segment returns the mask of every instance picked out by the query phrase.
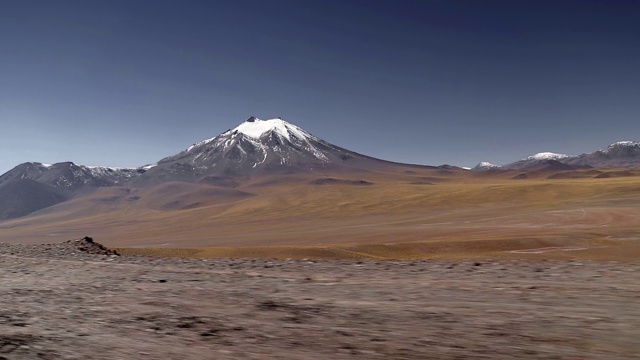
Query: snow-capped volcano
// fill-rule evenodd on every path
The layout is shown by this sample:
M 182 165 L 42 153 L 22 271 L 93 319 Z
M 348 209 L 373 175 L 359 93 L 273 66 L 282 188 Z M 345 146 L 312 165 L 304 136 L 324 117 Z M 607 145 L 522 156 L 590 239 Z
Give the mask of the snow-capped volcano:
M 244 176 L 270 172 L 322 171 L 328 169 L 346 168 L 364 170 L 374 170 L 383 166 L 400 165 L 356 153 L 331 144 L 280 118 L 263 120 L 252 117 L 236 127 L 217 136 L 194 144 L 176 155 L 163 159 L 142 178 L 147 179 L 169 179 L 196 180 L 205 176 Z
M 273 150 L 275 157 L 284 165 L 290 164 L 291 157 L 282 152 L 288 147 L 292 147 L 302 153 L 309 153 L 317 160 L 323 162 L 329 161 L 320 148 L 322 140 L 314 136 L 298 127 L 279 118 L 264 120 L 255 117 L 251 117 L 235 128 L 227 131 L 215 137 L 196 143 L 177 155 L 160 161 L 160 163 L 178 157 L 182 159 L 184 155 L 198 153 L 203 149 L 221 148 L 224 153 L 231 151 L 229 158 L 241 158 L 247 155 L 257 153 L 265 156 L 254 163 L 255 166 L 266 162 L 269 154 L 269 150 Z M 205 160 L 202 156 L 193 159 L 194 165 Z

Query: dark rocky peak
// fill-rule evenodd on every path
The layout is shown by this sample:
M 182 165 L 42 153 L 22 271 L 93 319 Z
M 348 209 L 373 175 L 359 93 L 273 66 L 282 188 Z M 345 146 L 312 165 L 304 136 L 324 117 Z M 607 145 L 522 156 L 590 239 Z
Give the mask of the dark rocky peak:
M 600 151 L 611 156 L 619 156 L 623 157 L 632 156 L 640 156 L 640 143 L 632 141 L 622 141 L 610 145 L 605 149 Z
M 98 187 L 111 186 L 123 183 L 132 178 L 140 175 L 140 169 L 130 169 L 103 167 L 95 167 L 79 165 L 72 162 L 62 162 L 54 164 L 46 164 L 34 162 L 29 162 L 17 166 L 0 177 L 0 184 L 2 184 L 21 179 L 28 179 L 52 186 L 57 189 L 72 192 L 81 188 L 90 187 Z

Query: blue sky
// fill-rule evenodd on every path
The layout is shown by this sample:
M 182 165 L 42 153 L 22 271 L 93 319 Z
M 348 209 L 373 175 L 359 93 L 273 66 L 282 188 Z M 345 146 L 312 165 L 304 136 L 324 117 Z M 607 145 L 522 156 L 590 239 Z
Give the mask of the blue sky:
M 420 164 L 472 166 L 481 161 L 505 163 L 542 151 L 576 154 L 596 150 L 618 140 L 640 140 L 640 21 L 640 1 L 550 1 L 306 0 L 168 1 L 157 0 L 59 1 L 4 0 L 0 4 L 0 173 L 26 161 L 56 162 L 69 161 L 87 165 L 140 166 L 178 152 L 193 143 L 234 127 L 251 115 L 266 119 L 279 116 L 334 144 L 383 159 Z

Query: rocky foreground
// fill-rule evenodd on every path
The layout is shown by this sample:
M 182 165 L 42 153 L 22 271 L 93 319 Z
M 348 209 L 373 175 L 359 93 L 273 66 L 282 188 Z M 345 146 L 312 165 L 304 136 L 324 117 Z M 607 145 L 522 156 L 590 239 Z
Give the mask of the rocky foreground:
M 608 359 L 639 359 L 640 351 L 640 264 L 555 262 L 502 262 L 368 261 L 364 262 L 248 259 L 196 260 L 122 257 L 86 238 L 59 244 L 35 245 L 0 244 L 0 359 Z

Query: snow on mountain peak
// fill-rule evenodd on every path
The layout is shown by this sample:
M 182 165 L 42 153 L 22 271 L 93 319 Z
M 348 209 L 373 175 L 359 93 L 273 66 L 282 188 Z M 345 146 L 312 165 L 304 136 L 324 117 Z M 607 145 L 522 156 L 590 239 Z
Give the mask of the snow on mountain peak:
M 599 151 L 606 154 L 619 154 L 623 153 L 628 154 L 634 153 L 635 155 L 640 149 L 640 142 L 632 141 L 620 141 L 610 145 L 605 149 Z
M 261 136 L 270 131 L 273 131 L 291 142 L 291 134 L 295 135 L 298 139 L 307 141 L 315 137 L 300 128 L 279 118 L 264 120 L 255 117 L 251 117 L 235 128 L 227 131 L 220 135 L 227 136 L 236 133 L 240 133 L 254 140 L 258 140 Z M 194 144 L 186 149 L 185 152 L 188 152 L 197 147 L 208 144 L 219 137 L 213 137 Z
M 629 147 L 640 146 L 640 144 L 639 142 L 631 141 L 620 141 L 610 145 L 609 146 L 608 148 L 619 147 Z
M 307 136 L 303 130 L 279 118 L 264 120 L 252 117 L 231 131 L 237 131 L 255 139 L 259 139 L 264 134 L 270 131 L 274 131 L 289 140 L 291 133 L 302 139 L 306 138 Z
M 497 169 L 501 167 L 498 165 L 493 164 L 489 162 L 483 161 L 476 165 L 472 170 L 477 171 L 485 171 L 495 169 Z
M 541 152 L 528 157 L 524 160 L 557 160 L 564 159 L 570 157 L 569 155 L 564 154 L 560 154 L 549 152 Z

